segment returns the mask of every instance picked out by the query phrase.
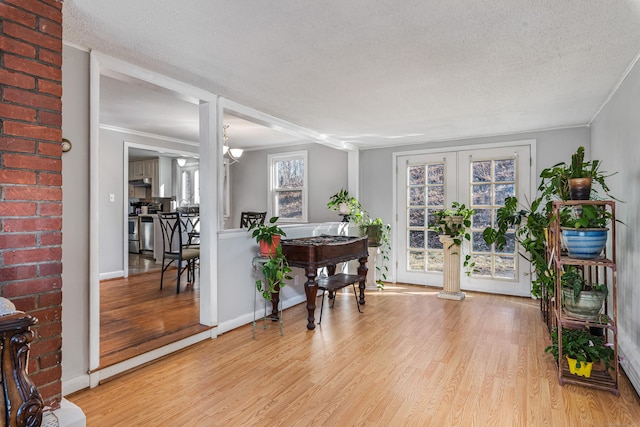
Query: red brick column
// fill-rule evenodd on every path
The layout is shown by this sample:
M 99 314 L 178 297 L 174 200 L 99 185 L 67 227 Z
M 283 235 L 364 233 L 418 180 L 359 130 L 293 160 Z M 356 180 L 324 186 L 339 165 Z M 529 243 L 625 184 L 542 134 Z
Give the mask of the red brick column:
M 61 317 L 62 225 L 61 124 L 62 2 L 55 0 L 0 0 L 0 295 L 11 300 L 19 310 L 25 311 L 38 319 L 39 323 L 35 326 L 36 338 L 31 346 L 29 373 L 41 393 L 46 405 L 56 406 L 61 398 Z

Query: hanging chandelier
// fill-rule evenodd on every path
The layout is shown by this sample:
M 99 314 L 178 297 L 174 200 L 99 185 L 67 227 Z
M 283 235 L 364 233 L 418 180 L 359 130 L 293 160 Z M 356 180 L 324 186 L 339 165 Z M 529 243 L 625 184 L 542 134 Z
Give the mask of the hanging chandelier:
M 243 149 L 235 148 L 229 148 L 228 143 L 227 129 L 229 126 L 228 124 L 223 126 L 223 155 L 228 157 L 231 161 L 230 164 L 238 162 L 243 153 Z

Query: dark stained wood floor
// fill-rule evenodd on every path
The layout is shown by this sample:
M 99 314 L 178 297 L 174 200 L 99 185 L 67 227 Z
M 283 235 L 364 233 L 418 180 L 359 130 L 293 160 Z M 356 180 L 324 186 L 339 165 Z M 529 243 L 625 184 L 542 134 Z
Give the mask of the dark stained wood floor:
M 102 281 L 100 285 L 100 369 L 209 329 L 199 323 L 199 282 L 197 273 L 195 285 L 186 285 L 186 274 L 183 274 L 180 294 L 176 294 L 176 269 L 171 269 L 165 272 L 164 288 L 160 291 L 160 269 L 156 266 L 151 264 L 146 267 L 147 272 L 131 275 L 126 279 L 117 279 Z M 135 268 L 139 268 L 139 264 L 133 264 Z

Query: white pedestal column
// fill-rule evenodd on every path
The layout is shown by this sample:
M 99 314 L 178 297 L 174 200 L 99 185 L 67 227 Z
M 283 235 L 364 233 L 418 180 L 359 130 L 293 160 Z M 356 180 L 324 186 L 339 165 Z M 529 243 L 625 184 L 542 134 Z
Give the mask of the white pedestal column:
M 440 240 L 443 244 L 444 254 L 444 274 L 443 291 L 438 294 L 438 298 L 457 300 L 462 300 L 465 298 L 465 294 L 460 291 L 460 253 L 461 249 L 459 245 L 454 244 L 454 239 L 447 235 L 440 235 Z
M 367 288 L 377 289 L 376 276 L 377 255 L 378 255 L 380 251 L 379 247 L 368 247 L 368 255 L 369 253 L 367 264 L 368 272 L 367 270 L 366 285 Z

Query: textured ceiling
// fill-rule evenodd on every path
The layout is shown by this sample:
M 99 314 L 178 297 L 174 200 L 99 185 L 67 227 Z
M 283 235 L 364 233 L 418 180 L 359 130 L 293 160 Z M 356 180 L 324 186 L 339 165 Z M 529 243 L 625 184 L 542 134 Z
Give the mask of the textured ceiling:
M 588 124 L 640 51 L 640 1 L 624 0 L 395 0 L 261 1 L 181 0 L 65 0 L 63 4 L 65 41 L 96 50 L 202 88 L 284 120 L 362 147 L 430 141 L 581 125 Z

